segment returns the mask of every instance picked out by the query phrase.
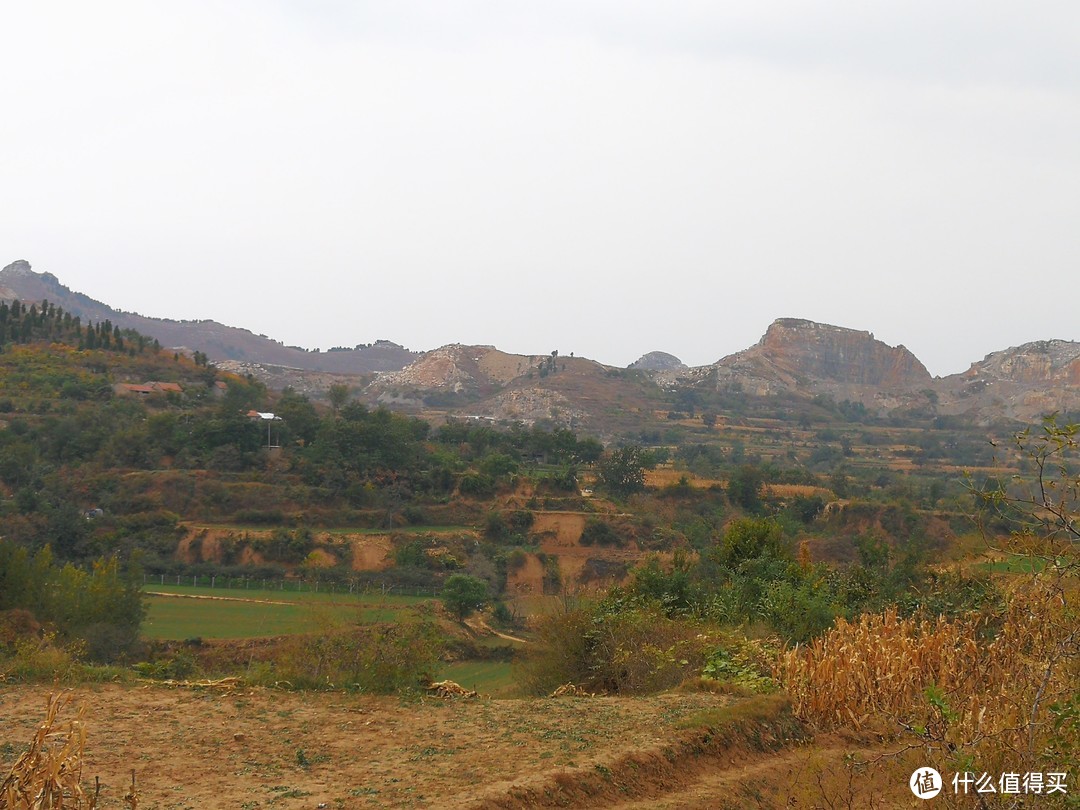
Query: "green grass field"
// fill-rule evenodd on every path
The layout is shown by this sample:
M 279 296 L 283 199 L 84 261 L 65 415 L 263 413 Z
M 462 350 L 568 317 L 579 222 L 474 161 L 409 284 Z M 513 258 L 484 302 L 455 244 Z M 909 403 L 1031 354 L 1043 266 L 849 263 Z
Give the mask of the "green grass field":
M 1041 572 L 1045 568 L 1047 563 L 1044 559 L 1017 554 L 1010 556 L 1006 559 L 992 562 L 982 563 L 978 566 L 982 571 L 994 573 L 1027 574 Z
M 511 663 L 503 662 L 460 662 L 445 665 L 437 674 L 435 680 L 452 680 L 467 689 L 476 691 L 486 696 L 497 697 L 510 697 L 518 695 L 518 687 L 513 675 Z
M 193 638 L 226 639 L 261 637 L 311 631 L 335 617 L 357 619 L 366 622 L 392 621 L 409 608 L 429 599 L 422 597 L 384 595 L 376 593 L 359 595 L 215 588 L 200 588 L 147 585 L 149 613 L 143 623 L 142 632 L 147 638 L 173 640 Z M 154 595 L 154 592 L 179 594 L 175 596 Z M 195 596 L 224 598 L 190 598 Z
M 170 584 L 166 582 L 163 586 L 150 579 L 144 586 L 145 592 L 200 596 L 214 596 L 244 599 L 293 602 L 299 604 L 354 604 L 358 605 L 389 604 L 403 606 L 418 604 L 434 597 L 430 594 L 417 596 L 411 592 L 401 593 L 393 591 L 383 594 L 378 588 L 350 594 L 341 590 L 330 592 L 324 588 L 319 591 L 270 588 L 211 587 Z M 303 587 L 310 588 L 310 583 L 303 583 Z M 290 587 L 295 587 L 296 583 L 289 583 Z
M 346 535 L 385 535 L 398 533 L 413 534 L 421 533 L 436 534 L 476 533 L 476 527 L 463 525 L 409 525 L 389 528 L 352 528 L 348 527 L 316 528 L 312 530 L 315 534 Z M 191 522 L 184 525 L 194 530 L 205 529 L 230 531 L 240 533 L 267 534 L 273 531 L 274 527 L 262 524 L 214 523 Z

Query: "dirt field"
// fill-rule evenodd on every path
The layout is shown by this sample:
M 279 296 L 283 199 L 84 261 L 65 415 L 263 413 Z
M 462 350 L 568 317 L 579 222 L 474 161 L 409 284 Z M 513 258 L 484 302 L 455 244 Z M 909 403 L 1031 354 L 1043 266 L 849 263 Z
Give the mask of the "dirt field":
M 417 700 L 246 689 L 230 692 L 156 686 L 101 685 L 75 689 L 75 704 L 87 706 L 88 737 L 84 776 L 102 778 L 101 808 L 118 808 L 134 769 L 142 808 L 355 808 L 378 807 L 500 808 L 556 806 L 587 807 L 707 807 L 774 806 L 770 804 L 744 805 L 738 798 L 742 782 L 773 774 L 779 791 L 812 752 L 786 738 L 792 727 L 772 718 L 751 724 L 755 746 L 723 743 L 700 729 L 679 729 L 679 723 L 695 713 L 729 704 L 732 698 L 700 693 L 625 699 L 603 697 L 520 700 Z M 9 684 L 0 688 L 0 771 L 6 772 L 40 720 L 50 688 Z

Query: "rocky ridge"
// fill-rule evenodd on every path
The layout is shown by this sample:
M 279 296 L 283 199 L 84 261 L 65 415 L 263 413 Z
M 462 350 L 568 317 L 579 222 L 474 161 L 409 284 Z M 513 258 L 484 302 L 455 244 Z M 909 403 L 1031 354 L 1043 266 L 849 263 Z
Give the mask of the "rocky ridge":
M 1046 340 L 1027 343 L 990 354 L 961 374 L 951 375 L 938 381 L 935 387 L 939 394 L 941 412 L 950 414 L 977 413 L 986 418 L 1006 418 L 1031 421 L 1047 414 L 1080 411 L 1080 342 L 1060 340 Z
M 892 347 L 876 339 L 872 333 L 792 318 L 781 318 L 772 324 L 758 343 L 747 349 L 725 357 L 711 365 L 691 369 L 674 384 L 721 390 L 737 389 L 758 397 L 790 393 L 806 396 L 828 395 L 838 400 L 846 399 L 861 402 L 877 412 L 885 412 L 908 405 L 922 395 L 920 391 L 933 385 L 933 378 L 919 360 L 903 346 Z
M 676 356 L 662 351 L 653 351 L 644 355 L 629 365 L 628 368 L 646 371 L 664 372 L 686 370 L 687 366 Z
M 630 412 L 640 425 L 669 410 L 662 390 L 694 389 L 760 396 L 827 397 L 858 402 L 877 415 L 916 410 L 933 415 L 963 415 L 980 422 L 1001 418 L 1031 422 L 1050 412 L 1080 412 L 1080 343 L 1061 340 L 1037 341 L 990 354 L 963 373 L 935 379 L 908 349 L 879 342 L 872 333 L 795 318 L 778 318 L 755 345 L 703 367 L 687 368 L 675 355 L 650 351 L 624 371 L 582 358 L 548 355 L 512 355 L 490 346 L 447 345 L 419 355 L 387 340 L 349 350 L 310 352 L 211 321 L 168 321 L 118 311 L 64 286 L 53 275 L 36 273 L 21 259 L 0 271 L 0 296 L 31 301 L 45 298 L 88 321 L 109 320 L 159 339 L 163 345 L 199 350 L 227 369 L 256 375 L 274 389 L 288 385 L 317 398 L 332 384 L 347 384 L 366 401 L 422 412 L 434 409 L 444 414 L 526 422 L 546 421 L 583 427 L 617 423 Z

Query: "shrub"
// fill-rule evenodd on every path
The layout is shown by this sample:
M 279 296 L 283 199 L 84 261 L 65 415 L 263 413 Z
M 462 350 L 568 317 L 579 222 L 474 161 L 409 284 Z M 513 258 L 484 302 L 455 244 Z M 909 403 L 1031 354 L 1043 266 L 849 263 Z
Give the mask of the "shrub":
M 311 529 L 303 528 L 292 530 L 277 528 L 271 533 L 270 537 L 258 537 L 253 544 L 258 551 L 268 560 L 285 563 L 298 563 L 304 560 L 313 549 L 315 545 Z
M 510 527 L 508 522 L 502 513 L 497 511 L 490 511 L 486 517 L 484 533 L 486 537 L 493 541 L 498 542 L 504 540 L 508 535 L 510 531 Z
M 587 546 L 597 545 L 604 546 L 614 546 L 621 547 L 625 545 L 625 540 L 608 522 L 597 518 L 589 518 L 586 522 L 580 540 L 581 544 Z
M 528 510 L 517 510 L 509 514 L 508 523 L 516 532 L 523 532 L 531 528 L 535 521 L 535 516 L 533 512 Z
M 489 497 L 495 493 L 495 480 L 489 475 L 482 473 L 469 473 L 462 477 L 459 484 L 459 491 L 464 495 L 470 495 L 479 498 L 484 498 Z
M 10 655 L 0 658 L 0 681 L 49 681 L 66 682 L 76 678 L 81 668 L 78 659 L 78 646 L 62 646 L 54 634 L 50 633 L 43 636 L 22 639 L 15 642 Z
M 726 684 L 732 684 L 756 692 L 769 692 L 777 686 L 771 677 L 772 664 L 775 659 L 776 650 L 764 642 L 751 640 L 736 634 L 728 634 L 722 641 L 708 656 L 702 672 L 704 678 Z
M 706 660 L 706 654 L 712 645 L 703 625 L 692 620 L 667 618 L 656 606 L 616 607 L 602 604 L 579 608 L 542 619 L 536 629 L 536 642 L 530 649 L 522 665 L 522 682 L 530 692 L 547 693 L 568 682 L 592 691 L 620 694 L 643 694 L 670 688 L 701 672 Z
M 247 680 L 262 685 L 287 685 L 297 688 L 325 689 L 344 688 L 367 693 L 386 694 L 415 690 L 430 681 L 441 650 L 441 641 L 434 623 L 427 617 L 416 617 L 392 624 L 357 626 L 334 626 L 332 621 L 319 633 L 287 639 L 270 666 L 255 667 L 247 673 Z

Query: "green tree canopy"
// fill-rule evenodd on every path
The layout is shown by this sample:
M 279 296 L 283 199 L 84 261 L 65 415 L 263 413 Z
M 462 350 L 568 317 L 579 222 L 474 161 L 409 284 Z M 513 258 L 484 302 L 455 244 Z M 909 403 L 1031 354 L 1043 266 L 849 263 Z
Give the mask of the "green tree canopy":
M 616 495 L 627 495 L 644 490 L 645 484 L 645 475 L 646 453 L 640 446 L 633 445 L 613 450 L 599 461 L 598 478 L 603 487 Z
M 472 576 L 461 574 L 454 574 L 447 579 L 442 592 L 441 598 L 446 608 L 455 614 L 460 621 L 487 604 L 490 599 L 487 583 L 483 580 Z

